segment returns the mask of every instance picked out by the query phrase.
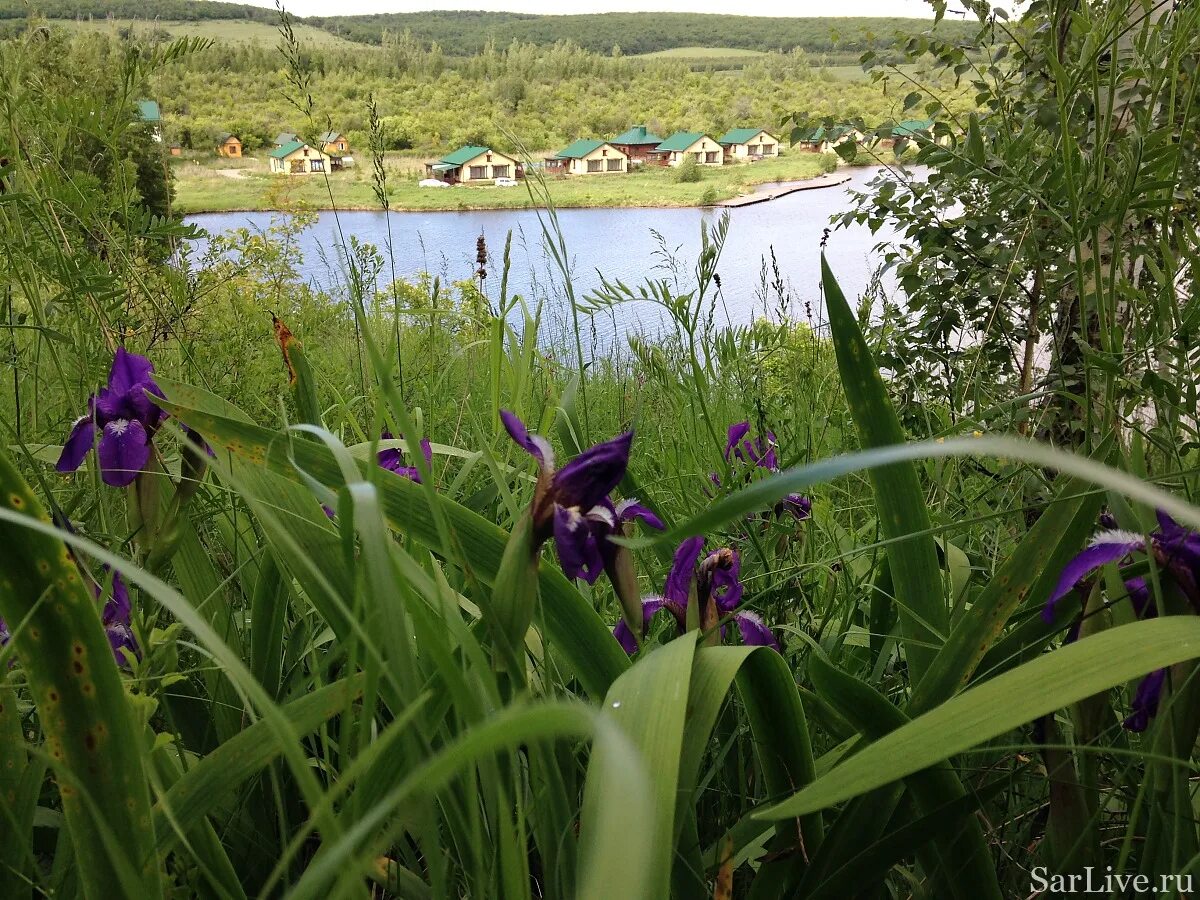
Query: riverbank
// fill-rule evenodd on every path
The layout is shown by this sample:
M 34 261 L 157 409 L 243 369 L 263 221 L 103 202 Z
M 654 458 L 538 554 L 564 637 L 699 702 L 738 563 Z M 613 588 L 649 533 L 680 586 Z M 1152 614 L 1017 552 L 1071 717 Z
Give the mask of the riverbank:
M 173 161 L 176 181 L 175 210 L 185 214 L 240 211 L 268 211 L 301 207 L 317 209 L 376 210 L 381 208 L 374 191 L 369 162 L 360 156 L 358 166 L 327 176 L 288 177 L 268 174 L 264 158 L 227 161 L 177 159 Z M 711 205 L 749 193 L 759 184 L 815 178 L 830 171 L 831 156 L 793 151 L 774 160 L 702 170 L 699 182 L 676 183 L 673 169 L 656 167 L 625 175 L 556 177 L 547 180 L 555 204 L 561 208 L 681 208 Z M 488 185 L 461 185 L 445 188 L 424 188 L 417 186 L 417 161 L 410 158 L 388 159 L 388 201 L 393 210 L 418 211 L 454 211 L 531 208 L 536 205 L 525 186 L 505 188 Z

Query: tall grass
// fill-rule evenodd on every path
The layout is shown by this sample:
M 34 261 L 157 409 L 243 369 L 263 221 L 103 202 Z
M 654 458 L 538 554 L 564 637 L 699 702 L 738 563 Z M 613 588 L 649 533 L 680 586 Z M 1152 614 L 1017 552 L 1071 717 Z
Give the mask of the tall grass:
M 4 357 L 13 363 L 0 402 L 0 610 L 7 635 L 0 657 L 0 896 L 287 897 L 1016 897 L 1037 891 L 1035 873 L 1080 874 L 1086 865 L 1146 877 L 1191 873 L 1199 857 L 1193 810 L 1194 662 L 1200 655 L 1194 536 L 1172 545 L 1154 510 L 1197 530 L 1193 376 L 1177 376 L 1177 399 L 1149 435 L 1104 407 L 1078 452 L 1025 438 L 1026 398 L 974 405 L 926 391 L 908 399 L 875 363 L 887 339 L 824 265 L 821 296 L 792 296 L 765 260 L 759 299 L 779 313 L 748 326 L 722 325 L 729 286 L 720 277 L 728 219 L 705 231 L 698 260 L 576 297 L 550 194 L 536 195 L 556 276 L 549 302 L 508 293 L 511 247 L 491 248 L 478 283 L 395 278 L 384 254 L 347 237 L 329 258 L 344 274 L 333 297 L 298 276 L 297 219 L 216 239 L 197 257 L 180 226 L 144 217 L 121 151 L 144 66 L 169 60 L 114 60 L 109 82 L 46 63 L 30 33 L 3 54 Z M 151 453 L 127 487 L 110 487 L 111 467 L 93 453 L 74 475 L 54 471 L 66 434 L 106 378 L 117 346 L 148 356 L 159 393 Z M 599 476 L 614 501 L 636 499 L 666 527 L 619 527 L 581 501 L 570 461 L 626 429 L 634 432 L 627 468 Z M 670 327 L 613 355 L 585 352 L 587 317 L 624 303 L 656 305 Z M 1051 606 L 1063 571 L 1087 544 L 1105 510 L 1135 547 Z M 651 596 L 677 602 L 679 613 L 653 616 L 628 655 L 611 633 Z M 595 526 L 604 575 L 570 580 L 572 536 Z M 500 410 L 512 411 L 555 450 L 558 476 L 504 431 Z M 1166 683 L 1144 731 L 1121 727 L 1154 672 Z M 678 548 L 700 535 L 706 545 L 680 596 L 668 580 Z M 112 653 L 113 604 L 125 586 L 135 653 Z M 83 134 L 118 163 L 105 189 L 77 147 Z M 1141 620 L 1125 597 L 1138 577 L 1157 615 Z M 718 580 L 734 572 L 742 602 L 723 607 Z M 1105 358 L 1081 354 L 1089 379 L 1112 370 Z M 778 648 L 753 644 L 751 622 L 769 628 Z M 743 421 L 748 443 L 728 444 L 728 428 Z M 784 313 L 809 308 L 806 325 Z

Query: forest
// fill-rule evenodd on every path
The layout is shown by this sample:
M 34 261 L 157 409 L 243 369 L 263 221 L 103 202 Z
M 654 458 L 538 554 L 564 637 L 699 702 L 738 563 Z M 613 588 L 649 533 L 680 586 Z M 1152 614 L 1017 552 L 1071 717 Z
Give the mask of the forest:
M 868 49 L 884 49 L 931 29 L 933 21 L 901 18 L 772 17 L 651 12 L 571 15 L 536 15 L 496 12 L 432 11 L 345 16 L 315 16 L 296 19 L 356 42 L 381 45 L 387 36 L 409 32 L 425 48 L 435 44 L 450 56 L 473 56 L 490 43 L 506 46 L 515 41 L 545 47 L 566 41 L 593 52 L 609 54 L 616 48 L 628 56 L 682 47 L 708 47 L 787 52 L 798 48 L 809 53 L 859 53 Z M 40 0 L 28 6 L 23 0 L 0 0 L 0 19 L 24 19 L 31 9 L 50 19 L 176 20 L 181 21 L 240 19 L 276 25 L 279 15 L 272 9 L 208 0 Z M 936 26 L 937 35 L 946 40 L 964 40 L 976 34 L 964 21 L 945 21 Z
M 969 86 L 934 68 L 931 53 L 923 53 L 921 65 L 880 68 L 878 78 L 841 78 L 801 51 L 765 54 L 745 61 L 737 71 L 695 69 L 685 60 L 666 58 L 644 60 L 593 53 L 567 41 L 543 48 L 531 43 L 487 44 L 473 57 L 453 57 L 405 33 L 387 36 L 382 46 L 354 50 L 297 43 L 293 61 L 312 108 L 305 110 L 288 96 L 294 88 L 275 48 L 255 43 L 204 42 L 174 64 L 148 75 L 141 88 L 161 105 L 165 139 L 212 160 L 217 134 L 238 134 L 249 154 L 268 148 L 279 131 L 307 131 L 310 137 L 336 127 L 361 148 L 369 141 L 367 98 L 375 103 L 383 149 L 437 156 L 468 143 L 493 145 L 508 152 L 554 152 L 579 137 L 612 136 L 635 124 L 645 124 L 663 136 L 678 130 L 724 131 L 751 123 L 781 132 L 797 116 L 806 121 L 861 121 L 868 127 L 907 118 L 917 104 L 926 117 L 964 112 L 972 103 Z M 111 66 L 128 51 L 149 56 L 171 46 L 166 35 L 73 31 L 50 22 L 51 44 L 86 67 Z M 957 45 L 923 37 L 922 47 L 936 49 Z
M 585 289 L 548 182 L 527 178 L 531 234 L 457 232 L 473 266 L 464 280 L 397 268 L 395 248 L 421 242 L 415 214 L 371 211 L 379 243 L 364 241 L 350 212 L 298 210 L 209 233 L 171 209 L 175 171 L 135 101 L 157 94 L 170 117 L 187 115 L 175 90 L 216 76 L 220 48 L 196 39 L 133 41 L 34 26 L 0 42 L 0 826 L 0 898 L 135 899 L 625 900 L 845 898 L 975 900 L 1072 896 L 1190 898 L 1200 873 L 1200 341 L 1200 4 L 1120 0 L 1032 4 L 1018 19 L 976 3 L 978 41 L 919 40 L 903 49 L 909 69 L 865 55 L 868 70 L 909 84 L 864 83 L 904 112 L 938 110 L 941 128 L 911 134 L 906 154 L 862 181 L 818 241 L 800 241 L 782 218 L 750 284 L 730 276 L 737 216 L 694 211 L 695 250 L 619 231 L 621 210 L 604 210 L 590 237 L 609 259 Z M 252 80 L 274 80 L 298 127 L 321 128 L 324 75 L 284 20 L 273 73 L 255 49 L 207 115 L 235 117 Z M 516 45 L 404 82 L 415 95 L 451 78 L 486 87 L 515 64 L 597 74 L 629 63 L 571 46 Z M 377 70 L 344 68 L 363 115 L 361 161 L 382 201 L 393 177 L 376 93 L 398 65 L 370 47 Z M 787 108 L 813 75 L 778 53 L 755 102 Z M 854 226 L 875 235 L 869 272 L 851 275 L 832 252 Z M 308 277 L 303 238 L 323 222 L 330 281 Z M 656 263 L 630 276 L 616 274 L 632 240 L 650 240 Z M 545 265 L 535 281 L 513 279 L 529 240 Z M 812 282 L 790 283 L 779 260 L 811 260 Z M 620 311 L 628 326 L 606 347 L 595 334 Z M 422 108 L 414 134 L 442 127 Z

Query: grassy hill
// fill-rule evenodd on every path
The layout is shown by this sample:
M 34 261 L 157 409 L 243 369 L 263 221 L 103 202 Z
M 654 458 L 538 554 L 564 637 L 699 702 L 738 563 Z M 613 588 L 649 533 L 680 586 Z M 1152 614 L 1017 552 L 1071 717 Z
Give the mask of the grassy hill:
M 55 23 L 74 30 L 96 30 L 115 33 L 148 36 L 165 33 L 173 37 L 202 37 L 225 43 L 248 43 L 276 45 L 280 38 L 277 23 L 240 19 L 167 20 L 123 19 L 91 19 L 57 19 Z M 294 26 L 296 36 L 307 45 L 321 47 L 361 48 L 363 46 L 317 27 L 297 22 Z
M 764 55 L 762 51 L 723 47 L 677 47 L 638 55 L 642 58 L 666 58 L 690 60 L 697 59 L 728 58 L 752 58 Z
M 930 30 L 933 22 L 924 19 L 808 17 L 796 18 L 677 13 L 615 13 L 572 15 L 537 15 L 497 12 L 435 11 L 430 12 L 311 17 L 300 19 L 307 37 L 318 30 L 341 39 L 366 44 L 382 44 L 385 33 L 400 34 L 407 31 L 425 47 L 435 43 L 449 56 L 471 56 L 491 45 L 506 46 L 514 40 L 544 46 L 567 40 L 593 52 L 610 53 L 617 46 L 626 56 L 668 51 L 712 51 L 713 56 L 730 57 L 732 50 L 760 51 L 801 49 L 814 54 L 848 54 L 894 46 L 899 39 Z M 49 19 L 85 21 L 151 21 L 169 31 L 217 37 L 224 40 L 262 40 L 279 19 L 272 9 L 206 0 L 31 0 L 31 7 Z M 976 30 L 970 22 L 950 21 L 939 24 L 936 31 L 945 38 L 968 41 Z M 0 0 L 0 19 L 22 19 L 28 14 L 27 0 Z M 196 23 L 186 31 L 185 23 Z

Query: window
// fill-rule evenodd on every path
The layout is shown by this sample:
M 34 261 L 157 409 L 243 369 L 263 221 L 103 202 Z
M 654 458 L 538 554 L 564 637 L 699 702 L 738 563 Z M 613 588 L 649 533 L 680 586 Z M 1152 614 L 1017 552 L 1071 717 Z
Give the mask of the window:
M 622 161 L 618 158 L 611 158 L 607 160 L 607 171 L 612 172 L 618 172 L 622 171 Z
M 764 155 L 770 156 L 775 155 L 776 150 L 775 145 L 771 144 L 763 144 L 761 149 Z
M 705 154 L 705 163 L 716 163 L 717 161 L 718 153 L 710 151 Z
M 506 178 L 511 177 L 510 169 L 511 167 L 507 165 L 493 165 L 493 177 L 498 178 Z
M 339 150 L 345 150 L 346 146 L 344 142 L 339 142 L 337 146 Z
M 324 160 L 315 158 L 310 161 L 311 166 L 309 171 L 313 172 L 325 172 L 325 167 Z
M 301 159 L 292 159 L 290 162 L 290 173 L 303 173 L 306 171 L 305 166 L 305 160 Z
M 696 152 L 692 154 L 695 161 L 698 163 L 702 162 L 703 153 Z
M 480 180 L 486 178 L 486 166 L 469 166 L 469 180 Z
M 587 172 L 591 173 L 600 172 L 602 171 L 602 160 L 598 159 L 591 160 L 587 160 Z
M 763 149 L 761 145 L 753 146 L 753 145 L 749 147 L 749 155 L 753 157 L 757 157 L 762 155 Z

